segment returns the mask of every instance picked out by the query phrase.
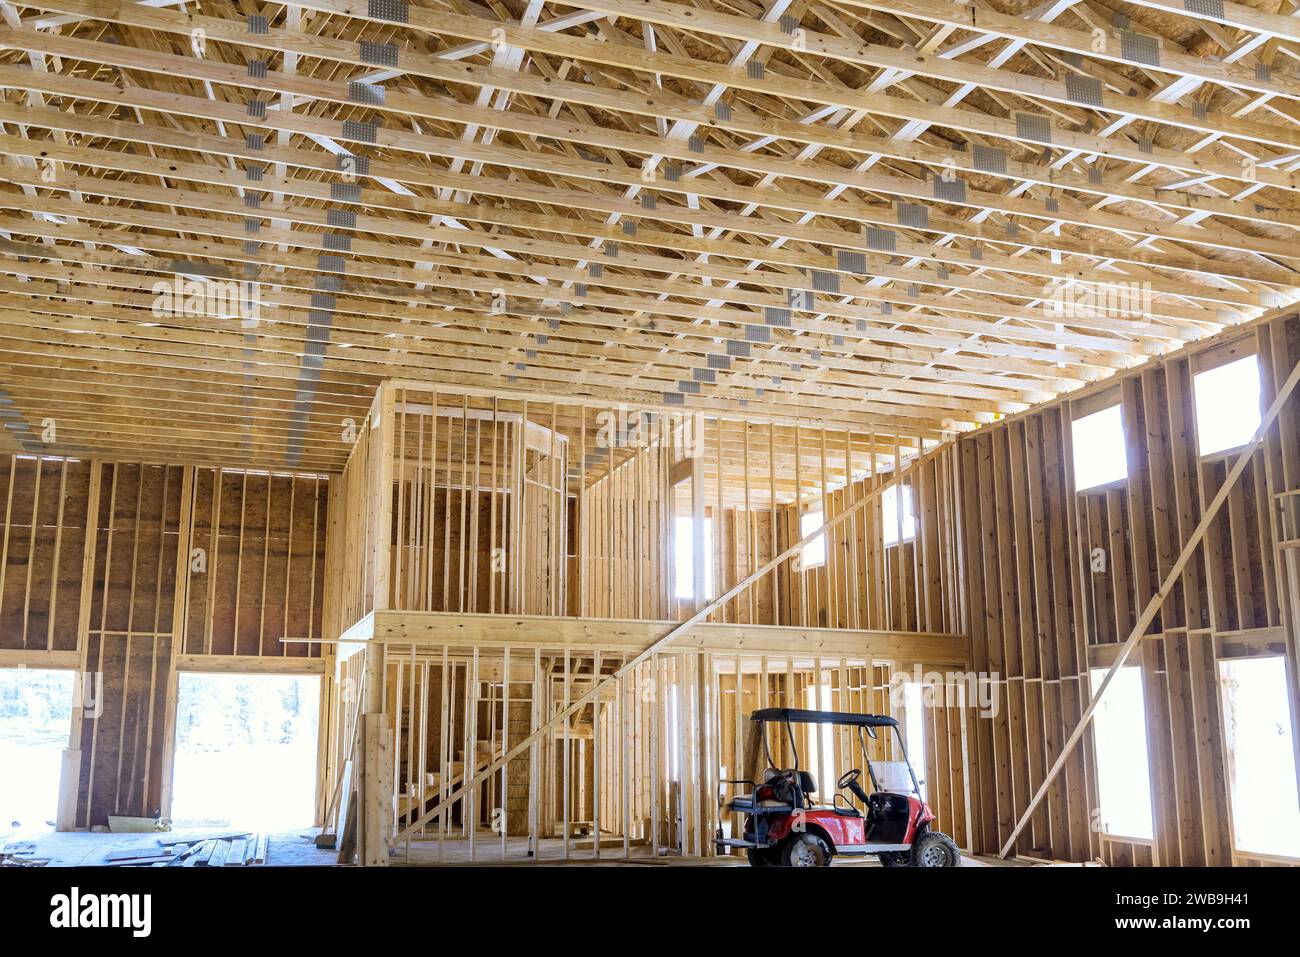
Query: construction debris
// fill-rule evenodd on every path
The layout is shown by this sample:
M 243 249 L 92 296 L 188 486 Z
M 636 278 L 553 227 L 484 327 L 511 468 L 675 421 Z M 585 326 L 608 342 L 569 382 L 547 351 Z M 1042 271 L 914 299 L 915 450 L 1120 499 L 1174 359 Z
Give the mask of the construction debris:
M 265 832 L 244 832 L 213 837 L 193 839 L 187 841 L 159 840 L 159 846 L 145 846 L 119 850 L 105 855 L 106 866 L 149 867 L 170 866 L 205 867 L 261 865 L 266 863 L 270 836 Z
M 35 844 L 31 842 L 16 842 L 7 844 L 0 850 L 0 867 L 41 867 L 49 864 L 50 858 L 37 858 L 32 856 L 35 851 Z

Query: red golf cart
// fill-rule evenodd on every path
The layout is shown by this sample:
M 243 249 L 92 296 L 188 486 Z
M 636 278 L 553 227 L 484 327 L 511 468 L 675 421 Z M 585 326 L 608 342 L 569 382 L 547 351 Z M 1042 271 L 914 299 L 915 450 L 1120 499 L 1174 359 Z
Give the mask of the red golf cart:
M 745 814 L 742 838 L 717 838 L 717 848 L 744 848 L 752 866 L 827 866 L 834 855 L 877 855 L 884 866 L 954 867 L 962 864 L 959 849 L 950 837 L 929 827 L 936 817 L 921 798 L 920 785 L 907 758 L 897 720 L 889 716 L 770 707 L 752 713 L 769 767 L 761 782 L 729 781 L 754 787 L 751 793 L 730 800 L 727 809 Z M 800 769 L 793 726 L 797 724 L 842 726 L 856 729 L 861 756 L 871 778 L 872 792 L 869 796 L 861 784 L 862 771 L 855 767 L 841 774 L 829 804 L 816 802 L 817 785 L 811 773 Z M 767 722 L 783 723 L 794 759 L 793 769 L 774 769 L 767 739 Z M 866 737 L 875 739 L 880 728 L 892 729 L 902 761 L 873 761 L 868 756 Z M 847 791 L 855 801 L 838 792 Z

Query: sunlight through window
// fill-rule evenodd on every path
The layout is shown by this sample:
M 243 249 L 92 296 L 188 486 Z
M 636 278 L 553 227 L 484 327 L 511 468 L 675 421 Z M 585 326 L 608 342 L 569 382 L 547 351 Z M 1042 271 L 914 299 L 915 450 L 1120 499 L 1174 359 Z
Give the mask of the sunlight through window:
M 1115 405 L 1072 421 L 1072 446 L 1076 492 L 1127 479 L 1126 445 L 1120 405 Z
M 1140 667 L 1124 667 L 1115 675 L 1094 715 L 1092 725 L 1098 779 L 1097 784 L 1102 832 L 1111 836 L 1148 840 L 1153 839 L 1153 819 L 1142 675 Z M 1091 669 L 1090 679 L 1094 695 L 1106 673 L 1106 669 Z
M 315 821 L 315 780 L 317 760 L 320 676 L 182 673 L 178 677 L 173 822 L 186 827 L 242 827 L 276 829 L 301 827 Z
M 809 569 L 821 566 L 825 563 L 826 551 L 825 533 L 818 536 L 802 549 L 800 556 L 800 568 Z M 825 522 L 822 511 L 818 511 L 805 513 L 800 520 L 800 537 L 804 537 L 822 526 Z
M 921 800 L 927 800 L 927 755 L 925 722 L 924 687 L 919 681 L 908 681 L 904 686 L 905 747 L 920 787 Z
M 0 829 L 13 824 L 17 833 L 29 834 L 41 831 L 52 825 L 56 815 L 63 750 L 68 744 L 74 698 L 78 692 L 75 672 L 29 668 L 0 668 Z
M 829 803 L 835 791 L 834 784 L 839 775 L 836 768 L 835 739 L 835 727 L 828 724 L 811 726 L 809 738 L 811 751 L 808 762 L 818 788 L 818 795 L 822 803 Z M 805 688 L 805 705 L 812 710 L 832 711 L 832 689 L 828 681 Z
M 1240 447 L 1250 440 L 1261 423 L 1259 366 L 1256 356 L 1252 355 L 1196 374 L 1193 380 L 1197 426 L 1198 450 L 1202 456 Z
M 1300 858 L 1300 810 L 1298 806 L 1295 756 L 1284 657 L 1222 660 L 1219 664 L 1223 704 L 1223 723 L 1229 767 L 1232 815 L 1235 845 L 1239 851 Z
M 882 495 L 882 514 L 884 545 L 888 546 L 904 542 L 912 541 L 915 537 L 916 523 L 910 485 L 894 485 L 885 489 Z M 902 517 L 901 540 L 899 524 L 899 491 L 901 487 Z
M 693 523 L 691 516 L 677 516 L 674 520 L 674 594 L 678 600 L 694 600 Z M 712 519 L 704 519 L 704 565 L 706 600 L 715 596 L 713 550 Z

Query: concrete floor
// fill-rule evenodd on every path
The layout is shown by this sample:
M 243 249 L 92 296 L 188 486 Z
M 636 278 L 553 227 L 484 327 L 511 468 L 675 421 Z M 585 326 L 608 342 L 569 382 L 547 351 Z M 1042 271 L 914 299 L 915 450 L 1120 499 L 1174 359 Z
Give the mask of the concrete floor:
M 568 861 L 564 859 L 562 839 L 542 839 L 537 862 L 528 856 L 528 839 L 521 837 L 508 838 L 503 861 L 500 836 L 485 830 L 477 834 L 472 851 L 469 840 L 458 836 L 445 841 L 440 856 L 437 841 L 411 841 L 408 858 L 406 845 L 399 846 L 391 855 L 391 864 L 400 866 L 485 864 L 587 866 L 698 866 L 725 867 L 748 866 L 744 858 L 723 856 L 703 859 L 663 853 L 656 857 L 648 846 L 631 845 L 625 858 L 622 840 L 604 837 L 599 858 L 594 857 L 591 838 L 571 838 Z M 159 837 L 169 842 L 230 834 L 232 829 L 191 829 L 150 833 L 120 833 L 56 832 L 50 829 L 20 831 L 0 834 L 0 845 L 29 841 L 36 846 L 30 857 L 51 859 L 48 866 L 104 866 L 107 853 L 133 848 L 158 846 Z M 315 828 L 303 828 L 269 834 L 267 866 L 335 866 L 338 852 L 314 847 Z M 880 867 L 876 858 L 844 857 L 835 858 L 834 867 Z M 962 866 L 990 866 L 983 860 L 964 856 Z
M 647 845 L 629 844 L 626 853 L 621 839 L 608 836 L 602 839 L 599 858 L 594 854 L 591 837 L 572 837 L 566 861 L 562 838 L 545 838 L 540 841 L 537 862 L 529 856 L 527 837 L 507 838 L 504 859 L 500 835 L 484 830 L 477 833 L 472 856 L 469 839 L 457 836 L 446 841 L 440 858 L 437 840 L 411 841 L 408 860 L 406 844 L 392 851 L 391 862 L 396 865 L 409 863 L 413 866 L 435 864 L 507 864 L 525 866 L 533 864 L 600 866 L 711 866 L 722 867 L 749 866 L 743 855 L 703 858 L 682 856 L 662 850 L 658 856 Z M 834 858 L 832 867 L 881 867 L 875 856 L 845 856 Z M 963 855 L 963 866 L 989 866 L 982 860 Z
M 204 829 L 180 829 L 168 832 L 124 833 L 56 832 L 48 829 L 12 831 L 0 834 L 0 845 L 29 842 L 35 844 L 35 850 L 25 857 L 50 858 L 48 866 L 102 866 L 108 853 L 130 848 L 157 847 L 159 838 L 169 841 L 216 836 L 234 833 L 238 829 L 226 828 Z M 267 864 L 278 866 L 319 866 L 336 864 L 336 852 L 315 849 L 312 841 L 317 831 L 313 828 L 301 828 L 295 830 L 270 833 L 268 843 Z

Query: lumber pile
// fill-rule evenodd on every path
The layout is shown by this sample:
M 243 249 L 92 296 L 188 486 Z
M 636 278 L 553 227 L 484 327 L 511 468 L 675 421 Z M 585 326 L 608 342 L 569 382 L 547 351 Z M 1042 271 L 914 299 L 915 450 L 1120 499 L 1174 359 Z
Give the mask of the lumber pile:
M 161 867 L 165 866 L 206 867 L 265 865 L 270 837 L 266 832 L 248 832 L 182 841 L 158 841 L 159 846 L 146 846 L 124 849 L 106 854 L 104 862 L 107 866 L 122 867 Z
M 17 842 L 6 844 L 0 851 L 0 867 L 42 867 L 49 863 L 50 857 L 35 857 L 35 844 L 31 842 Z

